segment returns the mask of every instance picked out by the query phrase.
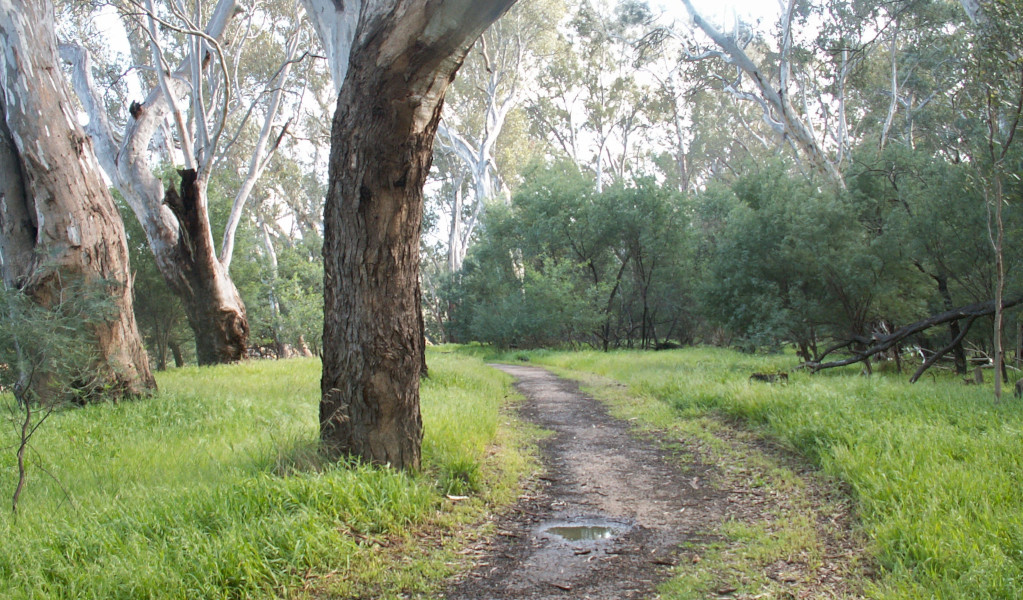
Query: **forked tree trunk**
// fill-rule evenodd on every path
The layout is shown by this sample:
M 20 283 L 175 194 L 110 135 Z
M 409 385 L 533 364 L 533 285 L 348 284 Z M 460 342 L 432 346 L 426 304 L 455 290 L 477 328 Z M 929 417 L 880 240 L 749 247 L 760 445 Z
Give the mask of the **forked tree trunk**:
M 206 205 L 205 191 L 197 183 L 195 170 L 181 170 L 180 192 L 171 188 L 165 192 L 165 204 L 171 209 L 179 224 L 179 237 L 173 249 L 175 272 L 164 274 L 173 291 L 181 298 L 190 326 L 195 336 L 198 365 L 208 365 L 233 362 L 244 358 L 247 346 L 249 330 L 244 304 L 225 267 L 216 256 Z
M 4 125 L 0 130 L 0 249 L 5 285 L 18 288 L 44 306 L 60 295 L 67 278 L 80 278 L 87 283 L 109 282 L 119 314 L 95 327 L 98 381 L 114 395 L 140 395 L 156 388 L 148 358 L 137 329 L 132 303 L 132 285 L 125 232 L 114 202 L 100 174 L 91 143 L 80 127 L 58 61 L 54 31 L 54 10 L 49 0 L 0 0 L 0 112 Z
M 423 201 L 422 188 L 432 160 L 432 148 L 445 92 L 473 41 L 512 4 L 513 0 L 419 2 L 412 0 L 364 2 L 333 123 L 329 189 L 324 214 L 325 305 L 322 398 L 320 408 L 321 438 L 326 449 L 335 456 L 350 455 L 374 463 L 415 470 L 419 467 L 422 424 L 419 408 L 419 388 L 424 342 L 418 293 L 419 241 Z
M 165 124 L 172 112 L 168 97 L 159 86 L 151 90 L 143 101 L 135 107 L 122 135 L 116 136 L 106 116 L 106 109 L 100 89 L 92 77 L 91 59 L 85 50 L 73 45 L 62 47 L 65 59 L 73 66 L 73 80 L 79 99 L 90 118 L 87 131 L 99 150 L 98 156 L 113 184 L 120 192 L 142 225 L 159 270 L 171 290 L 181 300 L 195 337 L 197 361 L 201 365 L 235 362 L 245 357 L 249 329 L 243 302 L 228 272 L 231 254 L 229 248 L 220 261 L 216 254 L 209 219 L 204 185 L 198 185 L 195 170 L 182 170 L 178 190 L 165 190 L 160 180 L 152 172 L 149 149 L 154 135 Z M 218 0 L 204 32 L 212 39 L 220 39 L 236 12 L 237 3 L 233 0 Z M 167 79 L 173 95 L 180 100 L 186 96 L 191 63 L 188 57 Z M 232 232 L 224 240 L 225 249 L 234 245 Z M 241 205 L 237 198 L 232 213 L 240 213 Z M 251 176 L 244 185 L 251 184 Z

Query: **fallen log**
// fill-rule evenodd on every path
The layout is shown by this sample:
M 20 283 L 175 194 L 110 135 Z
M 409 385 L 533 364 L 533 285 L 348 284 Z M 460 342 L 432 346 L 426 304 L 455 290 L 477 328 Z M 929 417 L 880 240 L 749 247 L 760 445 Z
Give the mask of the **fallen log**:
M 914 374 L 910 381 L 914 382 L 932 365 L 954 347 L 955 343 L 963 338 L 970 327 L 977 318 L 995 314 L 995 300 L 984 302 L 971 304 L 945 311 L 903 327 L 887 335 L 870 337 L 856 336 L 826 350 L 821 356 L 822 358 L 832 352 L 858 343 L 866 347 L 861 351 L 853 350 L 853 355 L 844 359 L 826 362 L 814 361 L 806 362 L 803 366 L 815 373 L 825 369 L 844 366 L 862 362 L 879 353 L 887 350 L 906 339 L 933 327 L 964 319 L 969 319 L 965 328 L 953 343 L 940 350 L 927 360 Z M 1023 295 L 1002 303 L 1003 310 L 1017 306 L 1023 302 Z

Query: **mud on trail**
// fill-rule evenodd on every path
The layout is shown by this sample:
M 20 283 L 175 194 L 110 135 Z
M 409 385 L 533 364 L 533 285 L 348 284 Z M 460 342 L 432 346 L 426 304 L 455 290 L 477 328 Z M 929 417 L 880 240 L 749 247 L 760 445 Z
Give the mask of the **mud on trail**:
M 553 433 L 541 443 L 544 472 L 510 512 L 496 519 L 496 535 L 471 549 L 478 555 L 474 569 L 450 586 L 445 597 L 451 600 L 498 600 L 564 598 L 611 600 L 655 597 L 657 584 L 668 578 L 677 563 L 698 564 L 703 547 L 722 541 L 714 533 L 725 520 L 753 522 L 772 512 L 771 497 L 737 486 L 732 467 L 713 464 L 698 449 L 684 448 L 685 459 L 672 454 L 656 441 L 635 435 L 628 423 L 612 417 L 601 403 L 581 393 L 576 383 L 559 378 L 541 368 L 499 364 L 498 368 L 517 378 L 516 388 L 527 399 L 519 410 L 521 417 Z M 843 535 L 832 535 L 832 529 L 848 529 L 848 514 L 812 517 L 820 523 L 824 558 L 817 556 L 802 566 L 799 558 L 769 567 L 777 573 L 768 577 L 788 577 L 782 595 L 764 594 L 754 597 L 851 597 L 845 580 L 850 568 L 842 557 L 858 554 Z M 722 583 L 713 585 L 709 597 L 740 598 L 735 587 Z

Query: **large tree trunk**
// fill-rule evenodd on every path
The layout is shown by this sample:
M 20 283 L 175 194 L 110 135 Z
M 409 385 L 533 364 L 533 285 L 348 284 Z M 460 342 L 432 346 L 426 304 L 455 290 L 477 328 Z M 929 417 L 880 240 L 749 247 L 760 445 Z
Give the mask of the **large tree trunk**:
M 174 269 L 163 274 L 175 293 L 182 299 L 186 314 L 195 336 L 197 361 L 200 366 L 238 361 L 245 356 L 249 330 L 244 304 L 224 265 L 217 259 L 205 204 L 205 191 L 197 184 L 196 173 L 191 170 L 181 170 L 180 193 L 172 188 L 166 191 L 165 203 L 174 214 L 179 224 L 178 242 L 172 247 Z
M 132 285 L 125 233 L 117 209 L 102 178 L 88 138 L 77 124 L 77 116 L 61 74 L 56 48 L 53 5 L 47 0 L 0 0 L 0 111 L 5 126 L 0 127 L 0 175 L 3 179 L 0 200 L 0 249 L 5 284 L 17 288 L 44 305 L 59 295 L 67 278 L 81 278 L 87 283 L 109 282 L 119 314 L 95 327 L 98 362 L 95 367 L 104 388 L 117 395 L 139 395 L 156 388 L 132 309 Z
M 73 83 L 80 101 L 90 117 L 87 131 L 99 150 L 98 157 L 111 180 L 142 225 L 157 266 L 169 287 L 181 300 L 195 337 L 197 361 L 201 365 L 234 362 L 245 357 L 249 329 L 244 305 L 228 271 L 230 252 L 225 253 L 225 261 L 218 260 L 208 216 L 205 184 L 198 184 L 195 170 L 181 171 L 180 190 L 164 190 L 161 180 L 153 174 L 150 162 L 150 146 L 155 134 L 167 121 L 172 112 L 168 96 L 158 87 L 149 90 L 147 97 L 135 107 L 122 135 L 116 136 L 107 118 L 100 88 L 93 79 L 90 55 L 79 46 L 65 45 L 60 50 L 73 69 Z M 210 39 L 220 39 L 236 11 L 237 3 L 233 0 L 218 0 L 205 30 Z M 186 97 L 191 63 L 187 57 L 167 80 L 173 96 Z M 233 245 L 232 234 L 225 237 L 225 246 Z M 237 200 L 232 211 L 240 210 Z
M 512 4 L 513 0 L 419 2 L 411 0 L 384 0 L 363 4 L 333 123 L 329 189 L 324 214 L 325 305 L 322 398 L 320 408 L 321 438 L 327 450 L 336 456 L 351 455 L 375 463 L 413 469 L 419 468 L 422 425 L 419 408 L 419 387 L 424 341 L 418 294 L 419 242 L 423 200 L 421 191 L 432 160 L 432 148 L 445 92 L 475 38 Z

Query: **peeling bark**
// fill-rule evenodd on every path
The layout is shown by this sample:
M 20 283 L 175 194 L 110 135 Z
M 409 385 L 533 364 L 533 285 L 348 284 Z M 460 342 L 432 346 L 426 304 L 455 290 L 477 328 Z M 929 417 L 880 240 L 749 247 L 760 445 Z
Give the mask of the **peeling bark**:
M 423 200 L 422 189 L 432 161 L 432 148 L 445 92 L 474 40 L 512 4 L 513 0 L 418 2 L 410 0 L 383 0 L 363 5 L 346 76 L 333 121 L 330 180 L 324 215 L 325 304 L 322 397 L 320 407 L 321 441 L 333 456 L 349 455 L 371 462 L 406 469 L 419 468 L 422 425 L 419 407 L 419 380 L 423 365 L 424 342 L 419 301 L 419 242 Z
M 115 318 L 95 326 L 98 361 L 95 367 L 103 388 L 115 395 L 140 395 L 156 388 L 132 309 L 132 288 L 126 239 L 122 223 L 111 196 L 100 174 L 90 141 L 78 125 L 76 115 L 59 66 L 54 29 L 54 10 L 49 0 L 18 1 L 0 0 L 0 108 L 5 126 L 0 127 L 0 172 L 4 177 L 0 210 L 4 280 L 43 305 L 59 294 L 67 277 L 81 278 L 87 283 L 110 282 L 118 312 Z M 36 259 L 45 255 L 45 263 Z
M 90 118 L 87 131 L 96 145 L 101 164 L 142 225 L 159 271 L 171 290 L 181 299 L 196 341 L 196 356 L 200 365 L 234 362 L 245 357 L 249 329 L 244 305 L 229 273 L 235 233 L 244 204 L 267 159 L 262 154 L 270 137 L 269 127 L 263 126 L 257 145 L 257 150 L 239 195 L 235 199 L 224 240 L 222 256 L 218 258 L 208 217 L 206 190 L 208 174 L 190 169 L 182 171 L 178 190 L 166 190 L 150 168 L 150 146 L 157 132 L 163 130 L 177 103 L 189 95 L 189 79 L 208 64 L 189 56 L 172 72 L 162 79 L 162 86 L 150 90 L 144 101 L 132 106 L 132 115 L 119 142 L 109 124 L 99 87 L 92 78 L 89 55 L 82 47 L 65 43 L 60 48 L 63 59 L 72 65 L 74 89 Z M 212 39 L 220 38 L 237 12 L 237 0 L 218 0 L 204 33 Z M 206 165 L 215 148 L 205 148 Z M 279 91 L 272 100 L 275 108 L 280 105 Z M 292 39 L 288 55 L 292 57 L 296 48 Z M 182 124 L 182 137 L 190 137 Z M 267 118 L 268 124 L 273 118 L 273 110 Z M 186 151 L 186 158 L 195 159 Z M 282 72 L 287 75 L 287 64 Z

